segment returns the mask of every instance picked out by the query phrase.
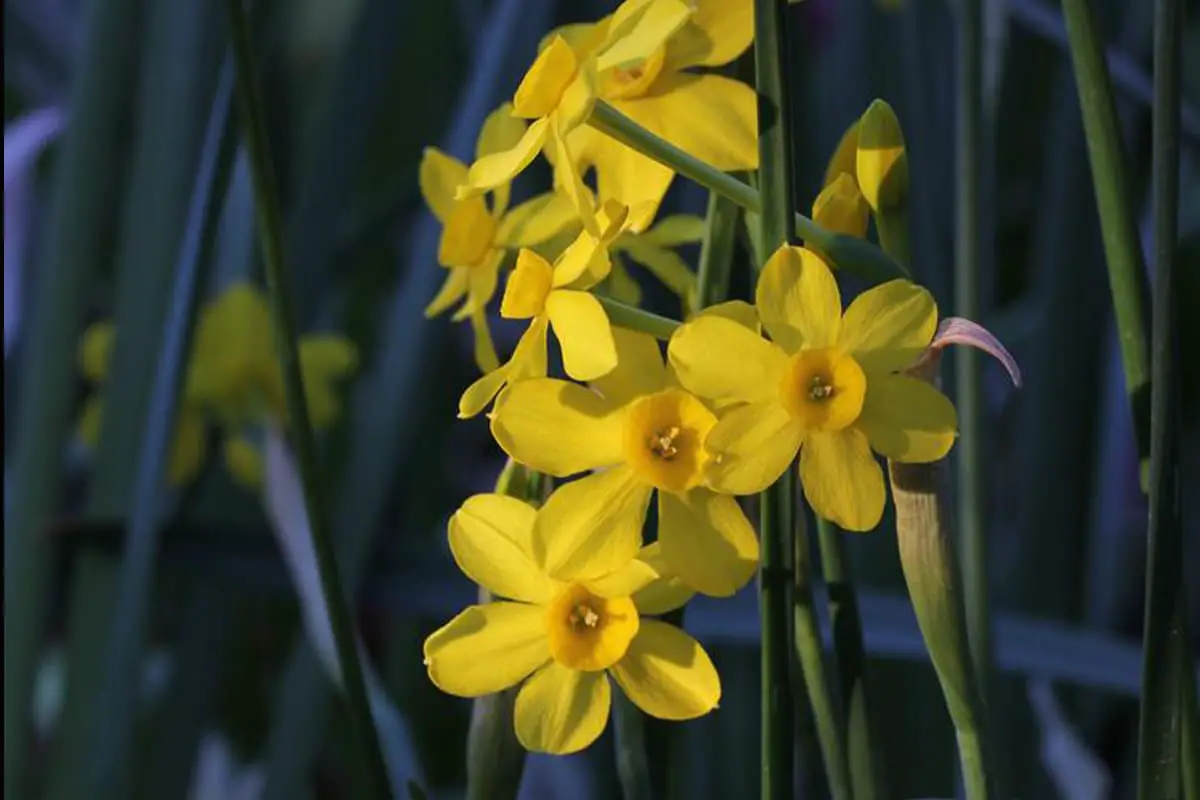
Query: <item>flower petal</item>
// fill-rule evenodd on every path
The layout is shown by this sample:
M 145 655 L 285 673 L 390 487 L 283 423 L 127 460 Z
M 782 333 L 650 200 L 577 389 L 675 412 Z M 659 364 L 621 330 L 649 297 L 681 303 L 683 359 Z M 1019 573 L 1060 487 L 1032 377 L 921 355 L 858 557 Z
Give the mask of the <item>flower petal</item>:
M 666 287 L 681 298 L 689 298 L 695 290 L 697 279 L 696 275 L 681 256 L 672 249 L 643 241 L 641 236 L 632 236 L 618 243 L 622 251 L 628 254 L 630 258 L 644 267 Z
M 838 286 L 829 268 L 819 256 L 805 248 L 783 245 L 768 260 L 761 273 L 756 288 L 756 302 L 763 324 L 773 340 L 791 354 L 803 347 L 827 347 L 838 343 L 842 309 Z
M 253 442 L 245 436 L 235 435 L 225 439 L 223 445 L 223 457 L 226 468 L 235 481 L 246 488 L 257 490 L 263 485 L 265 470 L 262 454 Z
M 937 327 L 937 307 L 932 295 L 925 289 L 905 279 L 896 279 L 874 287 L 862 293 L 847 308 L 843 321 L 839 345 L 852 354 L 868 374 L 897 371 L 915 363 L 932 339 Z
M 510 361 L 509 382 L 515 382 L 530 378 L 543 377 L 547 376 L 547 339 L 549 323 L 547 318 L 543 313 L 532 320 L 529 327 L 518 342 Z
M 462 321 L 478 311 L 484 310 L 494 295 L 498 282 L 500 265 L 503 260 L 503 251 L 495 250 L 489 255 L 484 263 L 471 267 L 468 276 L 468 299 L 452 318 L 456 321 Z
M 614 326 L 612 332 L 618 359 L 616 369 L 589 382 L 591 386 L 600 392 L 614 408 L 623 406 L 635 398 L 656 392 L 666 387 L 668 376 L 657 340 L 646 334 Z
M 700 310 L 696 316 L 711 315 L 723 317 L 736 323 L 761 336 L 761 324 L 757 309 L 749 303 L 739 300 L 733 300 L 712 305 Z
M 352 373 L 358 367 L 358 354 L 356 346 L 350 339 L 339 335 L 312 335 L 303 337 L 299 343 L 299 354 L 304 383 L 310 385 L 315 382 L 334 380 Z
M 485 373 L 493 371 L 499 367 L 499 362 L 486 316 L 481 308 L 470 315 L 470 321 L 473 333 L 473 354 L 477 365 L 481 371 Z
M 707 222 L 704 218 L 690 214 L 679 214 L 662 219 L 650 229 L 637 236 L 639 241 L 653 244 L 662 247 L 676 247 L 687 244 L 698 243 L 703 239 Z
M 469 419 L 483 411 L 505 384 L 511 373 L 511 362 L 499 366 L 494 370 L 483 375 L 472 383 L 463 393 L 460 397 L 458 407 L 458 418 L 463 419 Z
M 634 703 L 646 713 L 660 719 L 681 720 L 699 717 L 716 708 L 721 694 L 719 675 L 705 651 L 692 637 L 672 626 L 656 620 L 642 620 L 639 632 L 632 642 L 624 658 L 610 669 L 619 686 Z
M 597 70 L 602 71 L 615 67 L 622 67 L 641 62 L 653 55 L 675 33 L 686 23 L 692 12 L 688 6 L 679 0 L 637 0 L 621 4 L 613 15 L 609 24 L 607 38 L 597 60 Z
M 620 569 L 607 575 L 586 582 L 586 588 L 595 594 L 607 598 L 630 598 L 660 579 L 659 573 L 639 556 Z
M 184 407 L 179 410 L 174 441 L 171 450 L 168 478 L 172 486 L 185 486 L 196 476 L 203 464 L 207 448 L 206 428 L 203 416 L 190 408 Z
M 605 671 L 583 672 L 552 662 L 529 679 L 518 693 L 514 711 L 515 727 L 518 740 L 529 751 L 563 755 L 580 751 L 594 742 L 606 728 L 611 702 L 611 690 Z
M 800 458 L 800 473 L 806 497 L 816 513 L 851 531 L 867 531 L 877 526 L 881 518 L 885 502 L 885 492 L 882 471 L 871 452 L 866 435 L 858 430 L 851 428 L 834 433 L 810 433 L 805 439 Z
M 727 413 L 708 434 L 704 445 L 715 458 L 708 466 L 707 483 L 721 493 L 743 495 L 762 491 L 777 480 L 794 460 L 804 438 L 803 429 L 777 400 L 770 400 L 738 407 Z
M 869 383 L 862 413 L 857 424 L 867 436 L 873 449 L 888 458 L 907 463 L 926 463 L 944 458 L 953 445 L 956 437 L 957 419 L 955 408 L 946 396 L 922 380 L 900 375 L 874 377 Z
M 444 311 L 467 294 L 469 279 L 469 267 L 455 267 L 448 270 L 447 276 L 437 294 L 425 309 L 424 314 L 428 318 L 438 315 Z
M 467 181 L 467 167 L 460 161 L 436 148 L 428 147 L 423 152 L 423 156 L 419 168 L 419 188 L 430 210 L 440 222 L 445 223 L 453 208 L 458 187 Z
M 539 378 L 515 382 L 498 398 L 492 415 L 491 430 L 501 448 L 516 461 L 533 469 L 561 477 L 622 462 L 622 420 L 608 401 L 583 386 L 557 379 Z
M 660 540 L 642 548 L 637 561 L 648 564 L 659 577 L 633 595 L 635 606 L 642 615 L 660 615 L 679 608 L 686 604 L 695 594 L 694 590 L 670 571 L 666 562 L 662 555 L 662 546 Z
M 589 166 L 595 169 L 598 195 L 605 200 L 615 200 L 631 208 L 650 203 L 651 208 L 657 209 L 675 176 L 674 171 L 634 149 L 588 126 L 582 126 L 569 133 L 568 141 L 571 151 L 579 161 L 579 169 L 584 172 Z
M 827 166 L 824 178 L 823 185 L 827 186 L 838 178 L 840 174 L 844 173 L 848 174 L 857 181 L 857 170 L 856 165 L 858 141 L 858 128 L 859 122 L 857 118 L 843 133 Z
M 575 78 L 578 67 L 578 59 L 569 44 L 562 38 L 556 36 L 540 51 L 515 92 L 513 103 L 513 113 L 526 118 L 543 118 L 549 116 L 558 106 L 566 89 Z
M 550 655 L 544 620 L 544 607 L 510 602 L 496 602 L 469 607 L 425 640 L 424 659 L 430 679 L 442 691 L 462 697 L 476 697 L 501 691 L 516 684 L 549 660 Z
M 532 541 L 536 512 L 532 506 L 515 498 L 499 494 L 480 494 L 469 497 L 450 519 L 448 530 L 450 548 L 458 566 L 473 581 L 499 597 L 533 603 L 548 602 L 554 590 L 552 583 L 534 563 Z
M 527 122 L 513 115 L 512 104 L 505 102 L 488 115 L 480 129 L 476 145 L 476 159 L 500 152 L 508 151 L 517 145 L 527 129 Z
M 756 95 L 752 87 L 734 80 L 713 74 L 695 75 L 685 72 L 661 76 L 647 94 L 637 98 L 612 101 L 612 105 L 641 125 L 697 158 L 722 171 L 757 169 L 758 164 Z
M 538 119 L 526 129 L 525 133 L 514 147 L 506 151 L 491 154 L 476 161 L 468 171 L 466 180 L 455 196 L 459 198 L 482 192 L 510 182 L 534 159 L 545 143 L 549 130 L 549 121 L 545 119 Z
M 695 10 L 688 22 L 668 41 L 665 69 L 674 71 L 693 66 L 719 66 L 730 62 L 746 50 L 752 42 L 754 29 L 752 0 L 695 0 L 692 4 Z
M 534 551 L 548 575 L 559 580 L 587 581 L 599 579 L 625 567 L 636 557 L 642 545 L 642 534 L 651 488 L 640 480 L 631 469 L 621 466 L 588 476 L 562 486 L 553 493 L 539 512 L 534 531 Z
M 563 289 L 556 289 L 549 294 L 546 303 L 546 311 L 561 347 L 564 368 L 568 376 L 583 381 L 594 379 L 609 373 L 617 366 L 617 354 L 608 317 L 599 301 L 588 292 Z
M 577 212 L 569 199 L 558 193 L 548 192 L 530 199 L 513 208 L 502 218 L 496 234 L 497 242 L 509 248 L 533 247 L 546 241 L 578 224 Z
M 733 400 L 754 401 L 776 397 L 788 363 L 787 357 L 781 349 L 739 323 L 718 314 L 702 314 L 681 326 L 672 336 L 668 346 L 669 362 L 676 376 L 684 387 L 698 396 L 715 401 Z
M 79 367 L 84 377 L 91 381 L 96 382 L 102 381 L 107 372 L 115 336 L 115 325 L 111 320 L 94 324 L 86 330 L 79 345 L 78 356 Z
M 718 597 L 729 597 L 744 586 L 753 576 L 758 564 L 759 545 L 755 532 L 735 499 L 703 488 L 697 488 L 683 495 L 659 491 L 659 538 L 662 545 L 662 554 L 669 569 L 685 583 L 701 593 Z

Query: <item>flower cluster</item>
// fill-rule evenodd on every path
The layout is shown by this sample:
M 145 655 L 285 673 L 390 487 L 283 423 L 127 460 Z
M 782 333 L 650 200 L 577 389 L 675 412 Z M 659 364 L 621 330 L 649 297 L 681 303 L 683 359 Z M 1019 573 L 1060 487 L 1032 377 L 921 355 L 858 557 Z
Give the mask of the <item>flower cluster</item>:
M 626 0 L 611 16 L 594 24 L 569 26 L 550 35 L 512 100 L 489 117 L 479 137 L 477 161 L 469 167 L 431 148 L 421 169 L 422 192 L 444 227 L 438 262 L 450 272 L 430 314 L 464 299 L 455 316 L 473 322 L 482 376 L 462 394 L 458 415 L 471 418 L 488 408 L 492 437 L 515 464 L 561 481 L 545 500 L 492 494 L 471 496 L 449 521 L 450 548 L 461 570 L 498 599 L 469 608 L 426 640 L 423 654 L 432 682 L 449 693 L 471 698 L 516 687 L 515 726 L 519 741 L 531 750 L 565 754 L 587 747 L 606 727 L 612 679 L 646 713 L 665 719 L 691 719 L 717 707 L 720 682 L 703 648 L 683 632 L 651 617 L 681 606 L 694 593 L 730 597 L 752 579 L 759 562 L 759 541 L 736 496 L 760 492 L 782 477 L 797 459 L 806 498 L 817 513 L 854 532 L 873 529 L 885 508 L 885 485 L 877 457 L 924 463 L 943 458 L 955 442 L 956 410 L 936 388 L 904 373 L 927 352 L 939 324 L 930 293 L 904 279 L 876 285 L 844 308 L 828 254 L 816 248 L 781 246 L 761 269 L 753 305 L 735 300 L 691 312 L 663 350 L 652 336 L 613 325 L 597 294 L 622 250 L 689 299 L 695 280 L 671 247 L 703 236 L 700 220 L 672 218 L 651 227 L 672 170 L 587 124 L 596 102 L 609 103 L 644 128 L 721 171 L 756 168 L 754 92 L 748 86 L 689 68 L 727 64 L 751 44 L 753 23 L 750 0 Z M 903 151 L 878 146 L 876 117 L 891 111 L 874 107 L 845 136 L 812 211 L 817 225 L 841 234 L 865 238 L 871 214 L 901 190 Z M 510 252 L 515 252 L 498 312 L 530 323 L 507 363 L 495 358 L 483 313 Z M 510 183 L 541 151 L 553 166 L 553 189 L 509 210 Z M 548 376 L 548 332 L 560 345 L 564 378 Z M 652 544 L 643 536 L 652 502 L 657 522 Z M 583 181 L 594 170 L 594 190 Z
M 249 488 L 258 489 L 263 477 L 262 457 L 258 443 L 262 422 L 286 419 L 283 377 L 274 349 L 269 311 L 264 295 L 250 284 L 238 283 L 225 290 L 214 302 L 201 310 L 179 403 L 175 436 L 169 456 L 168 479 L 173 486 L 186 485 L 197 475 L 205 460 L 209 425 L 222 431 L 224 462 L 232 477 Z M 330 426 L 341 412 L 336 383 L 351 374 L 357 366 L 357 350 L 349 340 L 335 335 L 304 336 L 298 346 L 311 423 L 318 429 Z M 109 371 L 116 328 L 110 320 L 92 325 L 85 333 L 78 352 L 82 374 L 99 387 L 85 403 L 79 428 L 81 438 L 93 448 L 99 440 L 103 402 L 102 386 Z

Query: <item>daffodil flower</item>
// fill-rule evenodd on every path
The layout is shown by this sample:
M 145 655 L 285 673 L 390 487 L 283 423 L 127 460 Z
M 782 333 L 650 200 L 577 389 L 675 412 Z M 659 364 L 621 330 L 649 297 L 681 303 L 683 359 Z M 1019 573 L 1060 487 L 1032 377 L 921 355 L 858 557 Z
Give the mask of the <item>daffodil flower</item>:
M 444 284 L 424 312 L 428 318 L 463 300 L 453 317 L 455 321 L 470 319 L 474 330 L 476 359 L 483 372 L 494 369 L 498 364 L 483 311 L 494 294 L 498 281 L 498 273 L 507 252 L 540 245 L 578 223 L 577 211 L 566 197 L 553 192 L 542 194 L 510 209 L 511 184 L 507 181 L 494 187 L 487 195 L 473 195 L 455 200 L 456 189 L 466 182 L 468 169 L 463 163 L 435 148 L 426 149 L 419 169 L 420 190 L 433 215 L 444 225 L 438 251 L 438 263 L 449 271 Z M 524 122 L 513 117 L 511 105 L 505 104 L 489 115 L 479 134 L 476 151 L 477 159 L 511 148 L 527 130 Z
M 751 0 L 691 0 L 693 12 L 684 23 L 644 58 L 597 69 L 597 96 L 648 130 L 717 169 L 728 171 L 758 168 L 756 98 L 752 86 L 709 72 L 692 72 L 694 67 L 717 67 L 733 61 L 749 47 L 753 39 L 753 9 Z M 658 205 L 674 177 L 674 171 L 632 148 L 592 128 L 585 126 L 576 128 L 567 138 L 570 151 L 579 161 L 580 172 L 594 166 L 600 195 L 631 205 L 647 201 Z M 593 25 L 572 25 L 560 31 L 582 52 L 615 24 L 616 14 Z
M 423 653 L 430 678 L 441 690 L 457 696 L 476 697 L 495 693 L 520 684 L 514 708 L 515 732 L 527 750 L 557 754 L 575 753 L 591 745 L 606 728 L 611 702 L 610 677 L 641 710 L 660 719 L 681 720 L 699 717 L 715 708 L 720 696 L 719 676 L 700 644 L 679 629 L 643 615 L 660 614 L 682 605 L 690 595 L 668 588 L 654 566 L 654 547 L 612 568 L 594 569 L 586 552 L 588 541 L 586 530 L 559 531 L 528 504 L 502 494 L 484 494 L 469 498 L 449 522 L 450 546 L 458 566 L 473 580 L 504 600 L 469 607 L 426 640 Z
M 617 369 L 593 383 L 594 390 L 570 382 L 546 378 L 525 380 L 509 386 L 497 399 L 490 428 L 498 444 L 514 460 L 536 470 L 559 477 L 600 470 L 560 488 L 545 504 L 540 515 L 567 540 L 579 543 L 575 557 L 550 568 L 550 575 L 582 569 L 589 574 L 615 568 L 638 552 L 648 505 L 656 490 L 658 503 L 658 537 L 668 569 L 696 591 L 715 596 L 730 596 L 750 579 L 757 565 L 759 549 L 755 533 L 734 498 L 711 490 L 705 476 L 710 456 L 703 443 L 718 419 L 712 410 L 694 395 L 683 389 L 665 367 L 656 342 L 645 334 L 616 330 L 620 359 Z
M 459 188 L 459 197 L 480 193 L 509 182 L 543 150 L 549 149 L 549 157 L 555 167 L 556 183 L 575 204 L 584 228 L 595 237 L 598 233 L 589 195 L 575 168 L 576 161 L 565 137 L 588 120 L 598 95 L 597 78 L 611 70 L 640 63 L 657 51 L 668 38 L 683 26 L 692 12 L 681 0 L 625 0 L 613 15 L 598 41 L 584 53 L 577 52 L 562 36 L 556 36 L 542 49 L 513 96 L 513 112 L 517 117 L 534 120 L 521 138 L 509 149 L 479 158 L 469 169 L 466 182 Z
M 266 419 L 283 420 L 286 415 L 283 380 L 273 343 L 269 312 L 263 294 L 248 284 L 238 283 L 200 312 L 182 397 L 169 467 L 169 478 L 175 486 L 188 482 L 199 471 L 205 455 L 207 422 L 212 421 L 224 430 L 223 454 L 226 466 L 238 481 L 254 489 L 261 484 L 263 467 L 255 430 Z M 341 407 L 334 383 L 354 370 L 358 359 L 353 344 L 341 336 L 304 336 L 300 342 L 300 358 L 311 422 L 316 429 L 328 427 L 337 417 Z M 89 328 L 80 347 L 80 363 L 85 377 L 100 383 L 107 374 L 114 332 L 111 322 Z M 99 436 L 103 399 L 98 393 L 86 403 L 80 425 L 81 439 L 94 446 Z
M 871 450 L 898 462 L 930 462 L 943 458 L 954 444 L 957 421 L 954 407 L 944 395 L 921 380 L 897 373 L 913 364 L 929 346 L 937 325 L 937 308 L 929 292 L 905 280 L 895 280 L 865 291 L 842 313 L 840 294 L 831 272 L 821 258 L 808 250 L 784 245 L 766 263 L 757 286 L 755 306 L 772 341 L 766 341 L 742 325 L 705 314 L 680 327 L 669 344 L 670 361 L 684 387 L 702 397 L 733 405 L 709 431 L 704 445 L 714 454 L 707 476 L 716 490 L 741 495 L 761 491 L 782 476 L 799 451 L 801 481 L 813 510 L 848 530 L 865 531 L 879 524 L 885 501 L 883 474 Z
M 564 251 L 553 265 L 532 250 L 521 250 L 501 301 L 501 316 L 510 319 L 530 319 L 530 325 L 519 341 L 510 360 L 477 380 L 464 391 L 459 404 L 459 417 L 467 418 L 479 414 L 506 383 L 546 375 L 547 330 L 552 326 L 561 347 L 564 367 L 568 375 L 580 380 L 589 380 L 605 374 L 617 366 L 617 355 L 608 318 L 599 301 L 587 291 L 608 276 L 612 264 L 608 249 L 622 232 L 645 223 L 645 209 L 631 215 L 623 205 L 607 203 L 597 218 L 601 228 L 595 237 L 585 230 Z

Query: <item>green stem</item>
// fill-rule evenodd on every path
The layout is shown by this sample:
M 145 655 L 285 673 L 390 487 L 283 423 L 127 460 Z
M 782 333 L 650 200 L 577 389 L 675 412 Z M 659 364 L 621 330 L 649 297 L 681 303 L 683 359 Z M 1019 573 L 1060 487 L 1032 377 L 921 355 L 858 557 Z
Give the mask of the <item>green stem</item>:
M 804 514 L 797 514 L 793 555 L 793 629 L 796 653 L 813 715 L 830 795 L 837 800 L 849 800 L 856 796 L 845 748 L 846 730 L 843 706 L 834 700 L 834 692 L 828 681 L 823 644 L 815 608 L 812 580 L 811 551 Z
M 736 240 L 738 219 L 741 212 L 733 201 L 715 192 L 710 192 L 708 203 L 704 236 L 702 240 L 698 266 L 696 296 L 693 302 L 693 311 L 698 311 L 727 299 Z
M 649 131 L 605 102 L 599 101 L 587 123 L 603 133 L 637 150 L 712 191 L 725 197 L 755 215 L 762 213 L 766 202 L 753 187 L 733 176 L 716 169 Z M 908 271 L 882 251 L 859 238 L 826 230 L 807 217 L 793 210 L 788 227 L 789 239 L 794 234 L 819 247 L 839 265 L 872 282 L 909 277 Z M 766 120 L 768 126 L 774 124 L 773 120 Z M 760 164 L 760 175 L 766 169 Z
M 300 368 L 295 320 L 294 297 L 284 260 L 281 219 L 261 101 L 255 75 L 248 24 L 241 0 L 226 0 L 236 69 L 236 93 L 252 171 L 261 244 L 272 308 L 272 318 L 285 387 L 288 428 L 295 445 L 315 553 L 318 563 L 323 597 L 330 620 L 348 710 L 358 749 L 366 761 L 372 796 L 382 798 L 391 797 L 390 781 L 370 711 L 353 628 L 353 621 L 342 587 L 331 533 L 314 438 Z
M 1143 652 L 1142 699 L 1138 741 L 1138 798 L 1178 798 L 1181 791 L 1181 745 L 1185 697 L 1184 681 L 1191 681 L 1184 608 L 1181 491 L 1179 476 L 1180 403 L 1179 399 L 1177 301 L 1175 290 L 1178 202 L 1181 46 L 1183 17 L 1181 0 L 1159 0 L 1155 3 L 1152 162 L 1153 251 L 1155 268 L 1152 323 L 1149 496 L 1149 522 Z
M 991 625 L 988 599 L 987 546 L 985 523 L 984 461 L 982 451 L 983 422 L 980 353 L 973 348 L 959 348 L 955 354 L 956 399 L 960 429 L 957 445 L 958 489 L 958 518 L 968 637 L 980 688 L 986 703 L 991 669 Z M 982 0 L 964 0 L 959 13 L 959 66 L 957 116 L 955 305 L 956 315 L 973 320 L 980 320 L 980 280 L 982 248 L 981 179 L 984 167 L 983 134 Z
M 654 797 L 646 752 L 645 719 L 644 715 L 623 692 L 618 692 L 613 701 L 614 725 L 616 740 L 617 773 L 625 800 L 650 800 Z
M 795 727 L 792 718 L 787 591 L 791 569 L 794 502 L 793 472 L 789 470 L 761 496 L 760 521 L 761 555 L 760 581 L 761 659 L 761 795 L 764 800 L 788 799 L 793 793 Z M 748 206 L 731 196 L 734 201 L 759 213 L 762 248 L 769 252 L 793 241 L 795 212 L 790 157 L 791 142 L 789 137 L 790 109 L 787 83 L 786 0 L 754 0 L 755 42 L 755 81 L 758 97 L 759 193 L 754 199 L 761 199 L 761 207 Z M 808 582 L 807 576 L 796 577 Z
M 1127 391 L 1130 396 L 1139 456 L 1144 466 L 1149 453 L 1148 430 L 1149 371 L 1144 318 L 1146 304 L 1144 286 L 1145 266 L 1134 217 L 1120 138 L 1120 131 L 1104 51 L 1104 42 L 1099 32 L 1088 0 L 1064 0 L 1063 8 L 1100 221 Z
M 596 295 L 613 325 L 647 334 L 660 340 L 667 341 L 679 326 L 679 322 L 620 302 L 600 295 Z
M 865 654 L 857 597 L 849 564 L 845 558 L 843 534 L 831 521 L 818 517 L 817 526 L 822 568 L 828 592 L 833 646 L 845 721 L 844 740 L 847 744 L 846 764 L 849 770 L 853 795 L 856 800 L 870 800 L 889 797 L 883 770 L 883 758 L 875 746 L 869 721 L 865 674 Z

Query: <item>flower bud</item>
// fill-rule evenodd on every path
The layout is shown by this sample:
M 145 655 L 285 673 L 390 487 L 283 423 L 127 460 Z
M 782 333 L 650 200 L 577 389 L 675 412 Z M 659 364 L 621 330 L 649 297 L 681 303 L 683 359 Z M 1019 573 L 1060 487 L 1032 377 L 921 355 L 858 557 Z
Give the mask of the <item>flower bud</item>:
M 873 210 L 877 213 L 884 209 L 894 208 L 905 204 L 908 190 L 908 167 L 904 139 L 900 124 L 892 108 L 884 101 L 875 99 L 859 120 L 857 135 L 856 168 L 859 187 Z

